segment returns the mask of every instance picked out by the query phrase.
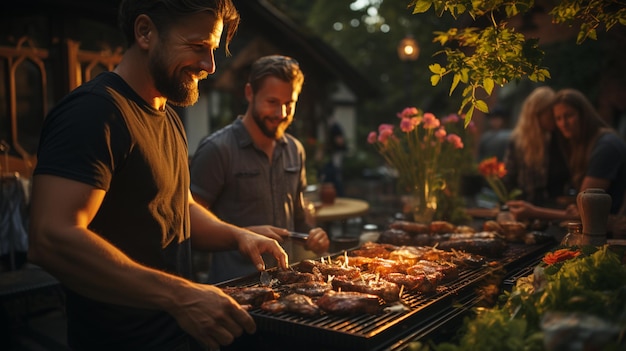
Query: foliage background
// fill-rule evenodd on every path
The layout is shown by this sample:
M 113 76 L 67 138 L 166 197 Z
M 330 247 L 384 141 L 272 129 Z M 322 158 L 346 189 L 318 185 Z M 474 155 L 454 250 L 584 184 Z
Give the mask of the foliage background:
M 389 122 L 389 116 L 393 116 L 407 106 L 414 106 L 439 116 L 458 111 L 462 98 L 459 89 L 449 95 L 450 77 L 444 77 L 444 83 L 432 87 L 428 65 L 435 63 L 445 64 L 445 57 L 433 54 L 442 49 L 439 43 L 432 43 L 435 31 L 445 31 L 452 27 L 481 26 L 489 24 L 479 20 L 475 23 L 467 14 L 455 19 L 450 15 L 438 17 L 432 11 L 422 14 L 412 14 L 412 9 L 408 7 L 409 1 L 393 0 L 268 0 L 274 5 L 308 30 L 313 32 L 334 48 L 379 89 L 380 96 L 370 101 L 360 101 L 358 108 L 357 150 L 346 161 L 346 177 L 359 176 L 362 169 L 374 167 L 384 162 L 365 141 L 368 132 L 380 124 Z M 576 44 L 576 38 L 540 46 L 545 54 L 542 65 L 549 69 L 551 76 L 545 83 L 556 89 L 567 87 L 579 89 L 594 102 L 604 93 L 602 85 L 606 83 L 604 77 L 610 77 L 620 86 L 626 86 L 626 63 L 622 53 L 626 51 L 626 32 L 622 26 L 608 32 L 598 31 L 596 40 L 586 40 L 580 44 Z M 525 79 L 497 88 L 495 95 L 498 105 L 503 105 L 511 111 L 513 118 L 509 125 L 514 125 L 516 115 L 524 98 L 537 84 Z M 408 63 L 400 61 L 397 54 L 397 44 L 407 35 L 412 35 L 419 43 L 421 52 L 417 61 Z M 604 116 L 617 128 L 622 117 L 618 111 L 610 111 L 613 115 Z M 544 2 L 535 3 L 535 8 L 540 10 Z M 477 119 L 479 133 L 484 128 Z M 339 24 L 343 29 L 337 30 Z

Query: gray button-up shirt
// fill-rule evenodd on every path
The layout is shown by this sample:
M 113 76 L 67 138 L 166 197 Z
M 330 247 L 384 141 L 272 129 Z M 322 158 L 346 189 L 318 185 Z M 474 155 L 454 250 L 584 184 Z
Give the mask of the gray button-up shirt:
M 309 228 L 305 221 L 305 213 L 303 207 L 303 190 L 306 185 L 305 162 L 305 153 L 302 144 L 288 133 L 278 141 L 270 163 L 265 153 L 255 146 L 240 117 L 239 118 L 231 124 L 206 137 L 200 144 L 191 161 L 191 189 L 195 196 L 199 196 L 209 204 L 211 211 L 222 220 L 243 227 L 259 225 L 271 225 L 292 230 L 308 232 Z M 238 251 L 214 253 L 212 256 L 209 281 L 214 283 L 256 272 L 255 268 L 247 257 L 242 257 Z M 290 256 L 291 261 L 298 258 L 296 245 L 286 242 L 285 248 Z M 264 257 L 267 263 L 275 264 L 271 258 Z

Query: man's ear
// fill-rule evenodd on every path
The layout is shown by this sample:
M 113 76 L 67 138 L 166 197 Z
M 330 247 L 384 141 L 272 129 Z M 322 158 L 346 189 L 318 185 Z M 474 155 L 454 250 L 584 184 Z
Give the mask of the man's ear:
M 147 15 L 143 14 L 136 18 L 134 27 L 135 33 L 135 40 L 139 47 L 146 49 L 149 47 L 150 41 L 155 31 L 154 25 L 151 19 Z
M 245 97 L 249 104 L 250 103 L 251 103 L 254 94 L 250 83 L 246 83 L 244 91 L 245 91 Z

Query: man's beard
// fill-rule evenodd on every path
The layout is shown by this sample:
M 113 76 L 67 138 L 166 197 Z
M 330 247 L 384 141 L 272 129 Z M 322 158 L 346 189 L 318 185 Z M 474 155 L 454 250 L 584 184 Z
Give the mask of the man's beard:
M 253 119 L 263 134 L 269 138 L 277 140 L 282 137 L 286 128 L 281 128 L 282 124 L 273 130 L 268 128 L 268 126 L 263 122 L 268 119 L 274 119 L 271 117 L 263 117 L 259 114 L 253 109 L 251 113 L 253 118 Z
M 181 71 L 178 76 L 170 76 L 167 69 L 167 64 L 164 55 L 165 50 L 156 50 L 156 54 L 149 59 L 149 68 L 155 83 L 155 88 L 174 105 L 183 107 L 192 105 L 196 103 L 199 97 L 199 93 L 197 81 L 187 74 L 188 70 Z M 196 76 L 200 76 L 199 72 Z

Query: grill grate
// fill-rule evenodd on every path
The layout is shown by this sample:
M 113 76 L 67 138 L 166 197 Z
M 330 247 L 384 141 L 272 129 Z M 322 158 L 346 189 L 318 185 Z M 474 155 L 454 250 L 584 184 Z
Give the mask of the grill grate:
M 553 243 L 537 245 L 512 245 L 498 261 L 498 268 L 484 267 L 460 270 L 458 278 L 453 281 L 441 284 L 435 293 L 427 294 L 403 292 L 400 300 L 408 307 L 408 311 L 386 312 L 375 315 L 355 315 L 347 316 L 325 315 L 317 317 L 308 317 L 286 312 L 275 314 L 256 308 L 249 311 L 257 323 L 257 333 L 265 332 L 288 336 L 296 336 L 304 341 L 330 346 L 336 350 L 371 350 L 400 337 L 407 329 L 424 323 L 428 318 L 445 308 L 449 308 L 453 302 L 473 293 L 474 288 L 497 269 L 510 269 L 536 257 L 536 253 L 546 251 Z M 259 283 L 258 274 L 219 284 L 223 286 L 253 286 Z

